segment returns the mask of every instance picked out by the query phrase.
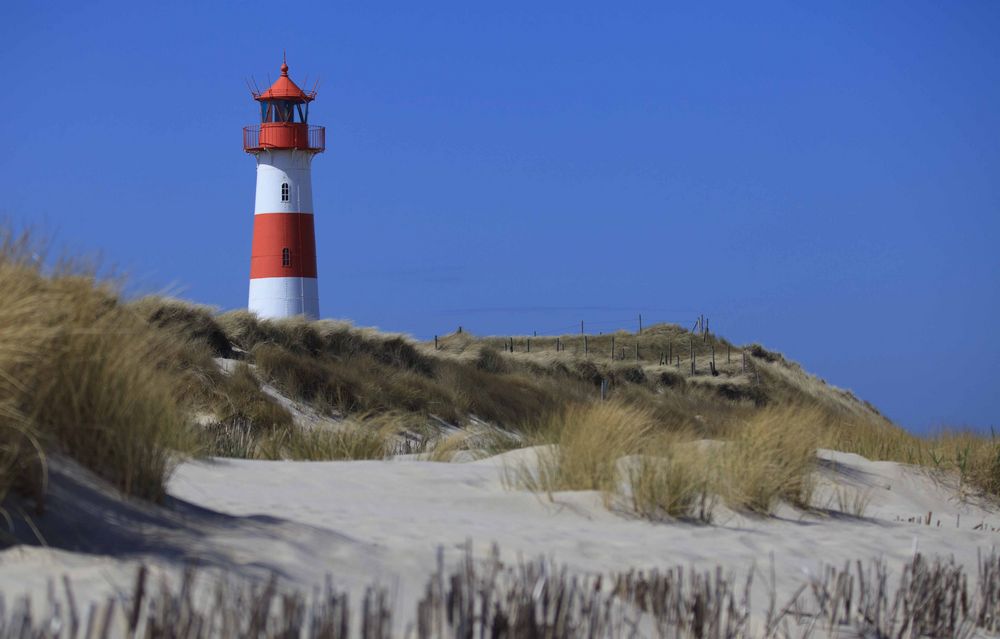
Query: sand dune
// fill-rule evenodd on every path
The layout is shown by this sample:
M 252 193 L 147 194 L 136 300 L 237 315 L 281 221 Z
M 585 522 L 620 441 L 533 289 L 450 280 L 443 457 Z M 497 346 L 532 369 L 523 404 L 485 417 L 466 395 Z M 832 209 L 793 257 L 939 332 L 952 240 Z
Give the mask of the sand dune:
M 5 595 L 45 592 L 48 580 L 66 573 L 85 599 L 129 589 L 137 565 L 144 562 L 168 577 L 189 563 L 214 571 L 252 577 L 277 572 L 287 585 L 311 588 L 332 573 L 338 586 L 354 591 L 374 582 L 388 587 L 400 607 L 409 608 L 434 566 L 437 547 L 443 547 L 447 562 L 458 561 L 469 539 L 480 556 L 496 542 L 505 561 L 544 556 L 579 572 L 600 573 L 679 565 L 705 569 L 720 565 L 740 575 L 753 565 L 769 567 L 773 555 L 778 595 L 785 595 L 824 566 L 857 559 L 885 558 L 890 566 L 902 564 L 917 550 L 927 555 L 951 557 L 974 573 L 977 551 L 997 545 L 1000 516 L 992 504 L 957 499 L 956 487 L 919 469 L 822 450 L 817 503 L 832 510 L 805 513 L 786 507 L 767 519 L 719 509 L 713 526 L 679 522 L 653 523 L 608 510 L 596 492 L 556 493 L 552 498 L 505 488 L 502 478 L 505 466 L 534 451 L 526 449 L 467 463 L 436 463 L 412 459 L 342 462 L 191 461 L 179 466 L 169 484 L 170 500 L 162 507 L 126 500 L 74 463 L 56 459 L 52 469 L 48 515 L 30 518 L 37 532 L 16 516 L 15 536 L 30 543 L 42 537 L 50 548 L 19 546 L 0 553 L 0 586 Z M 867 502 L 863 518 L 835 512 L 851 491 Z

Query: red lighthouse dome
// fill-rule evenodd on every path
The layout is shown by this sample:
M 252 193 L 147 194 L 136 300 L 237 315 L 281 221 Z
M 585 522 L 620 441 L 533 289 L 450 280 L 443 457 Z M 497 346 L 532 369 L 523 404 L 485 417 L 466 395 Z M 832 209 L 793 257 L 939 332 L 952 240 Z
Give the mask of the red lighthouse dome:
M 325 127 L 308 125 L 309 105 L 316 97 L 316 91 L 304 91 L 288 76 L 288 64 L 283 61 L 279 78 L 265 91 L 252 93 L 254 99 L 260 103 L 261 115 L 261 125 L 244 127 L 244 148 L 247 153 L 252 153 L 265 149 L 293 149 L 306 150 L 316 153 L 325 151 Z

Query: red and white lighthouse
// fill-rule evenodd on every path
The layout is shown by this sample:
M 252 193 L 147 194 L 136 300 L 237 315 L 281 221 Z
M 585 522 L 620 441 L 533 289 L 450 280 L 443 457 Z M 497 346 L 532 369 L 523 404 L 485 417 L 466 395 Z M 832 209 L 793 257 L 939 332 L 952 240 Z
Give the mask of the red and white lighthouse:
M 303 91 L 289 77 L 287 64 L 283 61 L 280 77 L 264 92 L 253 92 L 253 98 L 260 103 L 261 124 L 245 127 L 243 132 L 244 150 L 254 155 L 257 165 L 257 175 L 248 309 L 263 318 L 282 318 L 302 315 L 314 319 L 319 317 L 316 257 L 311 180 L 311 163 L 314 156 L 325 150 L 325 128 L 308 124 L 309 105 L 315 98 L 315 91 Z

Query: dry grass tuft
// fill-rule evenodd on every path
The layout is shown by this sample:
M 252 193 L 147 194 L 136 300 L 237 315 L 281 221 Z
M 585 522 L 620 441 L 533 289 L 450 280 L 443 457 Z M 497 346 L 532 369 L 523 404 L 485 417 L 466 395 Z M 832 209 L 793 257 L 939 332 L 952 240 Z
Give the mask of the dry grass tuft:
M 918 437 L 894 425 L 873 422 L 854 416 L 836 418 L 820 435 L 823 447 L 858 454 L 872 460 L 893 461 L 922 466 L 940 474 L 952 474 L 958 479 L 960 494 L 977 492 L 1000 497 L 1000 439 L 993 432 L 988 436 L 969 431 L 944 431 L 925 437 Z
M 597 490 L 609 494 L 618 489 L 620 477 L 618 462 L 622 457 L 640 452 L 642 446 L 654 429 L 654 423 L 650 412 L 614 402 L 570 405 L 541 426 L 536 436 L 540 442 L 550 442 L 551 445 L 537 447 L 537 465 L 521 464 L 507 470 L 508 483 L 531 490 L 548 493 L 567 490 Z
M 285 459 L 315 461 L 340 460 L 376 460 L 386 458 L 389 449 L 386 436 L 378 430 L 367 427 L 363 424 L 352 424 L 339 430 L 319 429 L 306 430 L 294 428 L 276 432 L 262 443 L 262 457 L 269 459 Z
M 1000 496 L 1000 440 L 992 432 L 989 438 L 970 431 L 945 431 L 931 438 L 925 453 L 925 463 L 938 470 L 951 471 L 957 474 L 960 484 L 960 492 L 973 491 L 981 491 L 994 496 Z
M 468 450 L 475 445 L 472 442 L 474 434 L 467 431 L 458 431 L 447 436 L 439 438 L 434 442 L 429 451 L 424 458 L 428 461 L 437 462 L 451 462 L 457 453 Z
M 802 508 L 810 507 L 814 486 L 812 474 L 816 464 L 816 437 L 827 417 L 816 408 L 791 407 L 769 408 L 756 413 L 745 425 L 734 428 L 732 436 L 721 450 L 719 492 L 731 507 L 762 513 L 771 513 L 779 501 L 783 500 Z
M 260 433 L 291 427 L 293 422 L 292 415 L 274 399 L 263 391 L 259 381 L 247 364 L 241 362 L 236 364 L 229 375 L 222 377 L 214 388 L 214 396 L 213 409 L 222 424 L 240 424 Z
M 645 452 L 631 461 L 628 472 L 627 493 L 631 509 L 641 517 L 653 520 L 668 518 L 690 518 L 705 522 L 711 521 L 715 500 L 715 474 L 718 466 L 713 461 L 711 452 L 701 445 L 708 442 L 691 441 L 678 434 L 656 436 L 644 448 Z
M 603 492 L 607 500 L 617 495 L 616 504 L 624 504 L 642 518 L 689 518 L 710 522 L 717 494 L 735 509 L 770 514 L 781 500 L 801 508 L 809 508 L 814 488 L 813 473 L 816 463 L 816 436 L 827 416 L 816 409 L 795 407 L 760 410 L 738 427 L 723 441 L 711 442 L 697 441 L 692 431 L 658 423 L 652 412 L 614 401 L 573 406 L 538 427 L 534 441 L 539 444 L 532 460 L 519 462 L 506 469 L 506 482 L 511 486 L 550 494 L 561 490 L 595 490 Z
M 66 269 L 45 276 L 27 238 L 6 237 L 0 249 L 0 348 L 0 437 L 3 463 L 0 491 L 21 484 L 41 499 L 43 493 L 38 448 L 67 454 L 118 486 L 124 493 L 160 500 L 177 451 L 193 451 L 196 439 L 187 425 L 183 393 L 185 383 L 175 364 L 184 359 L 187 342 L 178 342 L 170 334 L 157 331 L 119 304 L 116 290 L 110 284 L 99 284 L 89 273 Z
M 412 426 L 411 417 L 403 414 L 385 413 L 359 416 L 345 420 L 333 428 L 324 427 L 304 428 L 290 423 L 262 429 L 243 419 L 210 424 L 204 430 L 206 453 L 214 456 L 250 459 L 327 461 L 338 460 L 368 460 L 383 459 L 396 453 L 400 446 L 400 434 Z
M 234 355 L 229 339 L 217 320 L 214 309 L 171 298 L 156 296 L 147 296 L 128 303 L 127 307 L 135 311 L 138 315 L 157 328 L 173 331 L 184 338 L 203 347 L 214 357 L 230 358 Z

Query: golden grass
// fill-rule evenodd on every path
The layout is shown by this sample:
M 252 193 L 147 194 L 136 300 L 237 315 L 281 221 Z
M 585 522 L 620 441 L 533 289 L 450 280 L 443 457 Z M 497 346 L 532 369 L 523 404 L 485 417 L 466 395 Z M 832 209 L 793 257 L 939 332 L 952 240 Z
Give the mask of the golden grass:
M 710 450 L 701 445 L 713 443 L 693 441 L 681 434 L 669 434 L 653 438 L 643 447 L 644 453 L 629 461 L 626 493 L 629 505 L 635 514 L 647 519 L 658 520 L 666 518 L 689 518 L 707 522 L 711 521 L 715 500 L 715 479 L 718 466 Z
M 119 304 L 114 287 L 97 283 L 91 275 L 65 269 L 53 275 L 43 275 L 37 259 L 32 257 L 30 240 L 8 236 L 0 249 L 0 387 L 0 411 L 3 464 L 0 491 L 16 485 L 29 490 L 41 501 L 44 483 L 38 448 L 71 456 L 129 494 L 159 500 L 177 451 L 192 451 L 196 443 L 183 409 L 184 380 L 176 365 L 186 344 L 155 330 Z
M 816 437 L 827 416 L 815 408 L 789 407 L 764 409 L 756 414 L 745 424 L 736 428 L 720 452 L 720 472 L 718 489 L 722 497 L 731 507 L 770 514 L 781 499 L 801 508 L 810 508 L 814 487 L 812 475 L 816 462 Z
M 927 456 L 934 468 L 940 468 L 957 473 L 960 483 L 960 491 L 972 490 L 980 490 L 993 495 L 1000 495 L 1000 441 L 994 436 L 987 437 L 968 431 L 946 431 L 932 437 Z
M 387 437 L 377 430 L 360 425 L 353 424 L 338 430 L 324 429 L 313 429 L 309 430 L 293 428 L 278 431 L 268 437 L 262 442 L 260 459 L 284 459 L 314 461 L 343 460 L 371 460 L 384 459 L 388 453 Z
M 566 490 L 600 490 L 609 502 L 615 497 L 640 516 L 651 519 L 686 517 L 709 521 L 717 494 L 731 507 L 769 515 L 782 500 L 803 509 L 811 506 L 816 435 L 826 416 L 815 409 L 793 407 L 760 411 L 739 427 L 734 427 L 728 439 L 715 442 L 696 441 L 690 432 L 671 431 L 656 423 L 651 413 L 626 404 L 602 402 L 570 407 L 539 429 L 536 441 L 548 443 L 535 449 L 534 461 L 523 461 L 506 469 L 507 485 L 550 494 Z
M 305 428 L 291 423 L 269 428 L 255 427 L 245 419 L 209 424 L 203 429 L 204 453 L 212 456 L 267 460 L 299 460 L 318 461 L 383 459 L 397 453 L 401 447 L 400 434 L 412 427 L 410 415 L 394 413 L 359 415 L 342 421 L 335 427 L 317 427 Z
M 598 490 L 608 495 L 617 490 L 620 478 L 618 463 L 623 456 L 637 454 L 655 427 L 650 412 L 610 401 L 597 403 L 571 405 L 564 410 L 551 416 L 538 430 L 535 436 L 538 443 L 549 442 L 536 448 L 537 464 L 519 463 L 507 469 L 507 479 L 510 484 L 534 491 L 548 493 L 569 490 Z
M 151 295 L 129 302 L 126 306 L 154 327 L 171 331 L 196 345 L 204 348 L 207 353 L 215 357 L 229 358 L 233 356 L 232 348 L 228 337 L 216 319 L 216 312 L 213 308 L 166 297 Z
M 467 431 L 459 431 L 438 439 L 431 447 L 424 457 L 427 461 L 438 462 L 450 462 L 458 452 L 469 450 L 474 445 L 472 442 L 474 435 Z
M 958 478 L 960 493 L 978 492 L 1000 497 L 1000 439 L 993 434 L 987 436 L 967 430 L 945 430 L 921 438 L 893 425 L 874 424 L 857 418 L 839 419 L 821 434 L 822 447 L 858 454 L 873 460 L 893 461 L 922 466 L 939 473 L 952 473 Z
M 519 435 L 491 428 L 476 427 L 469 430 L 462 430 L 425 442 L 426 452 L 422 459 L 435 462 L 452 462 L 459 452 L 466 452 L 476 459 L 488 457 L 525 446 L 525 439 Z

